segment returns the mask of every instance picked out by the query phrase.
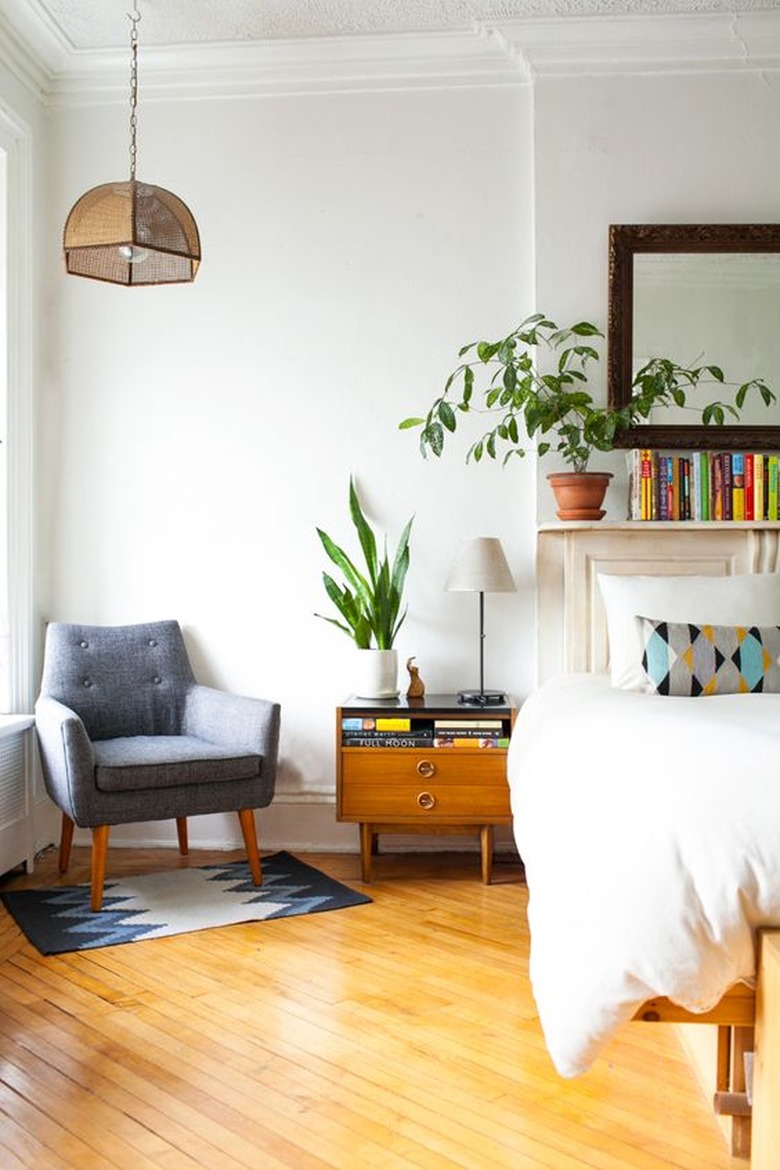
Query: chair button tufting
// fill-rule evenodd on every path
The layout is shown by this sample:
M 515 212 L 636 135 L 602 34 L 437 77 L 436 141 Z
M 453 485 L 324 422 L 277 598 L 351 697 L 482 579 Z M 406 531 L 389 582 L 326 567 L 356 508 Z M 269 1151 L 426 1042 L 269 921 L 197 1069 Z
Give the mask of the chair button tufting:
M 88 645 L 87 641 L 83 640 L 80 643 L 80 647 L 84 649 L 88 648 Z
M 157 641 L 154 639 L 150 639 L 148 643 L 149 646 L 153 648 L 157 646 Z
M 88 678 L 87 678 L 83 680 L 83 685 L 88 688 L 92 686 L 92 681 Z
M 153 680 L 153 681 L 156 685 L 160 685 L 162 681 L 160 677 L 159 676 L 155 676 Z

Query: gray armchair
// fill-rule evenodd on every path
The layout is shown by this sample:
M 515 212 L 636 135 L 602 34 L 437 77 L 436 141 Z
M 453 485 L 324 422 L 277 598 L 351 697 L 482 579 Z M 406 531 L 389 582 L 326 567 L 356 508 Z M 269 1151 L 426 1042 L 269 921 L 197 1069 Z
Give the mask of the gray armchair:
M 262 877 L 253 810 L 269 805 L 274 795 L 281 708 L 274 702 L 235 695 L 196 684 L 178 622 L 165 621 L 115 627 L 52 623 L 47 628 L 41 691 L 34 714 L 46 791 L 63 813 L 59 863 L 61 873 L 68 868 L 75 825 L 92 829 L 91 910 L 101 910 L 109 833 L 112 825 L 176 818 L 180 853 L 187 854 L 187 816 L 233 811 L 238 813 L 253 883 L 260 886 Z

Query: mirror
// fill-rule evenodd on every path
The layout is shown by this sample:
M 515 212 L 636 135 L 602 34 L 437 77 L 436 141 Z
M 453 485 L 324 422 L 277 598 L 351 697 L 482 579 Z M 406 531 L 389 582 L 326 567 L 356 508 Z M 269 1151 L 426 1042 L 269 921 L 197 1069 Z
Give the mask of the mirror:
M 777 393 L 780 386 L 780 224 L 688 225 L 610 225 L 609 243 L 608 387 L 610 405 L 623 405 L 630 399 L 633 374 L 652 357 L 668 357 L 684 366 L 714 364 L 721 367 L 728 382 L 741 383 L 760 376 Z M 738 423 L 706 426 L 700 423 L 700 407 L 713 400 L 732 401 L 733 389 L 709 382 L 687 397 L 694 410 L 669 409 L 655 413 L 647 424 L 622 432 L 616 446 L 703 449 L 780 450 L 780 400 L 766 408 L 758 395 L 748 397 Z

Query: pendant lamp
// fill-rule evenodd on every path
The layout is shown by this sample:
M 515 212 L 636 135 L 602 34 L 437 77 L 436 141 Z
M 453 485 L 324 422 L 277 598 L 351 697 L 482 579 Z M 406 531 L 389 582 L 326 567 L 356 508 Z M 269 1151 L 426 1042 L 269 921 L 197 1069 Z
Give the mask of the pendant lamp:
M 130 177 L 128 182 L 106 183 L 88 190 L 72 207 L 65 224 L 63 242 L 67 273 L 129 286 L 142 286 L 193 281 L 201 260 L 199 232 L 194 218 L 185 203 L 169 190 L 136 180 L 136 154 L 138 75 L 138 24 L 141 18 L 136 0 L 132 14 L 128 14 L 131 24 Z

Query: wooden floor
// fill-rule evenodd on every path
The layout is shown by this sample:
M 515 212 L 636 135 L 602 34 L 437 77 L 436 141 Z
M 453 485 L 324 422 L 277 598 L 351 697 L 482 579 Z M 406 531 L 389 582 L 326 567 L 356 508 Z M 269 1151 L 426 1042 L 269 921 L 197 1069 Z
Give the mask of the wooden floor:
M 494 885 L 481 885 L 476 855 L 416 855 L 376 857 L 371 905 L 312 916 L 214 929 L 182 936 L 47 958 L 39 955 L 0 906 L 0 1167 L 145 1170 L 401 1170 L 418 1167 L 428 1170 L 713 1170 L 746 1165 L 732 1159 L 682 1056 L 673 1029 L 630 1023 L 588 1075 L 571 1082 L 557 1077 L 546 1055 L 527 979 L 526 890 L 517 865 L 497 864 Z M 188 864 L 170 851 L 109 850 L 109 876 Z M 316 856 L 305 859 L 359 889 L 357 856 Z M 18 875 L 2 882 L 3 889 L 55 883 L 56 857 L 47 852 L 32 876 Z M 69 882 L 88 880 L 86 851 L 76 849 Z M 189 864 L 226 860 L 227 854 L 192 853 Z

